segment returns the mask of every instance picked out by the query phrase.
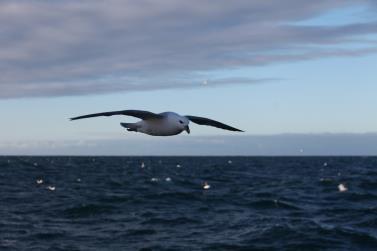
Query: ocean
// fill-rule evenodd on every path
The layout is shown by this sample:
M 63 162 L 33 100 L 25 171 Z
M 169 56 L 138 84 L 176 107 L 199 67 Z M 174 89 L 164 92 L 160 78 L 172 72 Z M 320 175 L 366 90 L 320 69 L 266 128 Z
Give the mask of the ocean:
M 0 157 L 0 250 L 219 250 L 377 250 L 377 158 L 373 157 L 24 157 L 5 157 Z

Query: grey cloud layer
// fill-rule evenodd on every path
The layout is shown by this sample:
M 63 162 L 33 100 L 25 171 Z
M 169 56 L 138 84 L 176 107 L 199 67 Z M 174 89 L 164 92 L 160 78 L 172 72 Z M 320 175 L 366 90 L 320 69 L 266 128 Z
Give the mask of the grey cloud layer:
M 76 141 L 38 141 L 0 142 L 0 155 L 102 155 L 204 155 L 221 155 L 219 156 L 230 155 L 260 156 L 267 155 L 280 156 L 327 155 L 363 155 L 376 156 L 377 152 L 377 134 L 283 134 L 281 135 L 259 136 L 212 136 L 202 137 L 194 136 L 170 138 L 144 138 L 140 139 L 136 138 L 128 138 L 125 140 L 98 140 Z
M 262 1 L 175 1 L 171 0 L 159 1 L 144 0 L 138 1 L 4 1 L 0 2 L 0 98 L 43 95 L 76 95 L 127 90 L 143 90 L 197 86 L 206 77 L 196 72 L 230 69 L 245 66 L 251 66 L 334 56 L 358 56 L 376 52 L 376 46 L 366 41 L 362 48 L 350 50 L 341 47 L 357 37 L 360 45 L 361 36 L 377 33 L 377 22 L 357 23 L 334 27 L 314 26 L 301 26 L 293 23 L 312 18 L 332 10 L 349 6 L 366 6 L 372 11 L 376 10 L 371 1 L 351 1 L 329 0 L 310 1 L 292 0 L 280 1 L 276 0 Z M 233 78 L 217 79 L 213 82 L 219 84 L 230 84 Z M 264 80 L 243 78 L 238 83 L 253 83 Z M 337 49 L 323 48 L 327 45 L 331 46 L 338 45 Z

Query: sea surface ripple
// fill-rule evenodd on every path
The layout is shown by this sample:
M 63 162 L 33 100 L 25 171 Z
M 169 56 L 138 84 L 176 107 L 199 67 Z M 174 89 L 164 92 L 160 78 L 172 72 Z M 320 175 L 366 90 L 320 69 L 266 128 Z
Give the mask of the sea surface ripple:
M 371 157 L 14 157 L 0 157 L 0 250 L 223 250 L 377 250 L 377 158 Z M 348 190 L 341 192 L 337 187 L 342 183 Z M 204 182 L 208 183 L 210 189 L 203 189 Z

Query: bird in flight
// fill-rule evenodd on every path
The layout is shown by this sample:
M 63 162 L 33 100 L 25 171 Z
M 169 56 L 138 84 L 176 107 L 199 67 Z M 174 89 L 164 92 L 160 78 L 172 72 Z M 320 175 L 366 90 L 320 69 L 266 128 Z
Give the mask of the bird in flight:
M 157 114 L 148 111 L 136 110 L 122 110 L 120 111 L 115 111 L 99 113 L 89 114 L 71 118 L 71 120 L 75 120 L 94 117 L 105 116 L 121 115 L 132 116 L 141 119 L 141 121 L 134 123 L 120 123 L 123 127 L 130 131 L 138 132 L 154 136 L 170 136 L 179 134 L 184 131 L 190 134 L 189 123 L 190 121 L 197 124 L 211 126 L 231 131 L 244 132 L 238 129 L 214 120 L 202 117 L 187 115 L 183 116 L 173 112 L 165 112 Z

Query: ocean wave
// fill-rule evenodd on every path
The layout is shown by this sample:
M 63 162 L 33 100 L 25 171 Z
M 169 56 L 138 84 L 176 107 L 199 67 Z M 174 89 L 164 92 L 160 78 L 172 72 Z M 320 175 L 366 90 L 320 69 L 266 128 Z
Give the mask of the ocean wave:
M 232 163 L 228 163 L 229 158 L 205 157 L 41 157 L 0 157 L 0 250 L 11 250 L 211 250 L 374 250 L 377 245 L 377 223 L 375 215 L 377 208 L 377 173 L 374 169 L 377 158 L 342 158 L 328 157 L 306 158 L 272 158 L 231 157 Z M 340 192 L 337 186 L 344 183 L 348 190 Z M 203 189 L 204 182 L 210 183 L 210 189 Z M 55 191 L 46 190 L 49 185 L 57 187 Z M 36 184 L 36 179 L 43 179 L 43 184 Z

